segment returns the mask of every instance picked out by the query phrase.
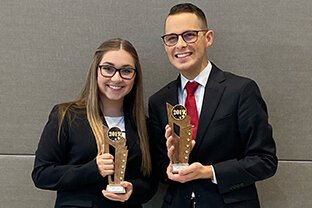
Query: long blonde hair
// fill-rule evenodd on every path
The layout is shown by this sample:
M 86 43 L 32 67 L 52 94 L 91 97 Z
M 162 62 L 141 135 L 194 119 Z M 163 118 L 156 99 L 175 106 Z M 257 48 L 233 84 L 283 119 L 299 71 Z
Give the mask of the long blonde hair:
M 149 148 L 148 137 L 144 107 L 143 85 L 142 70 L 140 64 L 138 55 L 133 45 L 129 41 L 118 38 L 105 41 L 97 48 L 90 66 L 85 85 L 81 93 L 79 98 L 75 101 L 61 104 L 59 108 L 59 136 L 61 131 L 61 127 L 67 112 L 69 112 L 70 107 L 77 109 L 85 110 L 87 115 L 88 120 L 96 140 L 98 152 L 99 155 L 104 144 L 103 139 L 103 123 L 101 117 L 100 102 L 97 81 L 97 74 L 98 66 L 104 54 L 109 51 L 122 49 L 129 53 L 134 58 L 136 73 L 134 86 L 128 95 L 125 96 L 124 101 L 124 111 L 126 111 L 130 114 L 131 121 L 137 129 L 140 142 L 140 147 L 142 156 L 141 170 L 145 176 L 151 174 L 151 161 Z

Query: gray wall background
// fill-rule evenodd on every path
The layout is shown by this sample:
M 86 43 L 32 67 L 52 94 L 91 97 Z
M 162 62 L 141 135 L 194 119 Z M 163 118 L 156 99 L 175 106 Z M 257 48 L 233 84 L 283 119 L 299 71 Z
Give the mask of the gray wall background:
M 43 127 L 47 120 L 47 116 L 54 104 L 74 99 L 79 93 L 84 82 L 93 52 L 104 40 L 114 37 L 126 38 L 132 42 L 138 50 L 144 71 L 145 99 L 170 80 L 176 77 L 177 73 L 170 65 L 165 54 L 160 37 L 163 33 L 163 22 L 171 6 L 182 1 L 136 0 L 123 1 L 119 0 L 66 0 L 0 0 L 0 141 L 0 207 L 52 207 L 56 193 L 37 189 L 33 186 L 30 176 L 34 159 L 33 155 Z M 269 109 L 270 121 L 273 127 L 280 162 L 277 174 L 272 179 L 257 183 L 262 207 L 312 207 L 311 189 L 312 153 L 311 79 L 312 53 L 312 1 L 308 0 L 234 0 L 191 1 L 203 9 L 207 16 L 210 26 L 215 32 L 215 42 L 209 53 L 209 58 L 221 68 L 256 80 L 260 87 Z M 161 187 L 158 195 L 144 207 L 159 207 L 164 187 Z

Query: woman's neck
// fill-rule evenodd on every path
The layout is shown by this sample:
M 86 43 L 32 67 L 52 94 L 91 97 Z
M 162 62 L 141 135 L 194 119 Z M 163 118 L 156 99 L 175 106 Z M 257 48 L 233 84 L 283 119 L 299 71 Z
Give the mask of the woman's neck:
M 113 117 L 123 116 L 124 115 L 123 110 L 123 101 L 115 101 L 104 99 L 102 99 L 101 106 L 101 111 L 102 111 L 104 116 L 108 116 Z

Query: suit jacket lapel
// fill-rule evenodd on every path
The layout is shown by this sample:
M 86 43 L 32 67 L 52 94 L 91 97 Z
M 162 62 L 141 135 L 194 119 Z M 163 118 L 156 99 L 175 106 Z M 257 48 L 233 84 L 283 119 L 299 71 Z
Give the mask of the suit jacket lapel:
M 136 129 L 132 124 L 130 118 L 125 113 L 125 124 L 127 147 L 128 150 L 132 149 L 136 144 L 137 146 L 138 137 L 138 133 L 137 135 Z
M 225 80 L 225 78 L 223 72 L 219 69 L 213 64 L 213 65 L 207 84 L 205 88 L 205 91 L 201 113 L 199 119 L 199 124 L 197 133 L 196 144 L 192 152 L 192 155 L 196 155 L 196 152 L 199 151 L 202 142 L 204 138 L 205 133 L 207 130 L 217 108 L 225 88 L 221 83 Z
M 167 90 L 166 88 L 167 92 L 165 93 L 164 94 L 164 100 L 169 103 L 169 104 L 174 105 L 178 104 L 178 88 L 179 88 L 181 84 L 180 76 L 179 74 L 178 78 L 169 84 L 167 86 Z

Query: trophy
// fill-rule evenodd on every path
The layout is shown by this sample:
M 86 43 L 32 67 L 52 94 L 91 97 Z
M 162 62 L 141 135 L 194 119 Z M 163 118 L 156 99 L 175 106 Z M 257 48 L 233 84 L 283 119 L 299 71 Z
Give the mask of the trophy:
M 128 152 L 126 144 L 126 140 L 122 135 L 122 131 L 117 127 L 113 127 L 107 130 L 107 127 L 104 126 L 105 151 L 105 153 L 109 153 L 109 147 L 111 146 L 115 149 L 114 160 L 114 175 L 108 175 L 108 184 L 106 189 L 108 192 L 115 193 L 126 193 L 126 191 L 124 187 L 120 185 L 120 182 L 124 180 L 126 165 L 127 160 Z
M 178 171 L 183 169 L 189 165 L 188 163 L 189 155 L 191 150 L 192 134 L 192 126 L 190 122 L 190 118 L 187 114 L 187 112 L 186 108 L 182 105 L 178 104 L 174 106 L 170 105 L 172 104 L 166 103 L 167 110 L 168 122 L 173 132 L 173 134 L 177 134 L 180 138 L 178 140 L 173 142 L 174 144 L 174 151 L 172 159 L 172 165 L 173 169 L 172 172 L 174 173 L 178 173 Z

